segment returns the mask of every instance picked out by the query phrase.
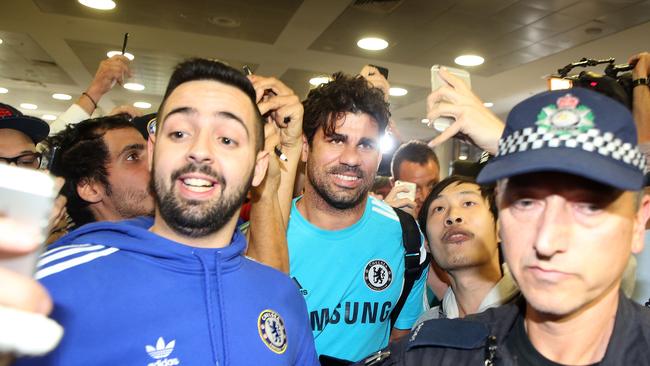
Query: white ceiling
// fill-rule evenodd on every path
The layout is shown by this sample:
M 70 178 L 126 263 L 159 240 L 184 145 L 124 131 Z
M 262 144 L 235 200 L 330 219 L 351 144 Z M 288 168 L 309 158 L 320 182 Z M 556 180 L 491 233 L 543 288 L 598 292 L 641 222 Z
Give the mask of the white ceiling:
M 117 105 L 143 100 L 152 103 L 151 113 L 156 108 L 174 64 L 187 57 L 196 56 L 224 59 L 234 66 L 251 65 L 257 74 L 278 76 L 303 97 L 307 94 L 309 77 L 341 71 L 355 74 L 367 62 L 390 68 L 390 83 L 410 90 L 406 97 L 391 97 L 392 112 L 403 134 L 410 138 L 426 138 L 435 134 L 419 122 L 425 115 L 424 101 L 430 87 L 429 66 L 435 64 L 448 64 L 460 52 L 478 52 L 487 58 L 483 66 L 471 70 L 472 86 L 479 96 L 494 103 L 494 111 L 503 117 L 517 101 L 546 87 L 544 76 L 581 57 L 602 58 L 615 57 L 618 63 L 624 63 L 630 55 L 650 49 L 650 1 L 626 0 L 376 0 L 366 0 L 115 0 L 117 8 L 107 13 L 88 9 L 73 0 L 12 0 L 3 3 L 4 17 L 0 27 L 0 86 L 10 89 L 9 94 L 0 94 L 0 101 L 14 105 L 29 101 L 40 106 L 37 111 L 22 111 L 37 116 L 62 113 L 71 102 L 53 100 L 50 95 L 56 92 L 78 96 L 91 81 L 98 63 L 109 49 L 120 49 L 124 32 L 131 33 L 127 50 L 135 55 L 135 81 L 144 83 L 147 88 L 144 92 L 132 92 L 116 87 L 99 104 L 106 111 Z M 355 45 L 356 39 L 364 35 L 382 35 L 392 44 L 387 50 L 375 52 L 359 50 Z M 237 27 L 222 27 L 214 23 L 235 22 Z

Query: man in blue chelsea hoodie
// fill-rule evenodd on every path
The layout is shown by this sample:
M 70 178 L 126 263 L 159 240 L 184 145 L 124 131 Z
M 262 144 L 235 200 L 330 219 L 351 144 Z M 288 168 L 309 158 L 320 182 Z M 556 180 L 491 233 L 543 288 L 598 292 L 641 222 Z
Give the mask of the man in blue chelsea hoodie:
M 87 225 L 65 237 L 41 257 L 37 276 L 50 292 L 55 305 L 52 317 L 65 327 L 64 340 L 54 352 L 42 359 L 20 359 L 20 365 L 123 365 L 154 366 L 189 365 L 318 365 L 305 304 L 295 284 L 286 276 L 275 270 L 247 259 L 243 255 L 247 243 L 236 227 L 239 209 L 249 188 L 260 184 L 265 175 L 269 156 L 262 148 L 264 141 L 262 117 L 256 105 L 256 91 L 243 74 L 219 62 L 193 58 L 178 65 L 171 78 L 159 110 L 155 134 L 148 139 L 149 163 L 152 173 L 151 189 L 157 203 L 154 219 L 141 218 L 117 223 L 104 222 Z

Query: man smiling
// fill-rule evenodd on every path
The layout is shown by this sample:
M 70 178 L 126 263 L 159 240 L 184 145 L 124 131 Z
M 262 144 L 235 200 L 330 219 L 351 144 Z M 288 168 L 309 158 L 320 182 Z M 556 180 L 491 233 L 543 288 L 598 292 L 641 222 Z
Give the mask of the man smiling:
M 380 162 L 379 140 L 388 122 L 388 107 L 380 90 L 371 87 L 364 78 L 335 74 L 333 81 L 312 90 L 305 101 L 303 159 L 306 163 L 306 179 L 304 195 L 294 200 L 287 234 L 290 264 L 290 274 L 300 286 L 307 302 L 318 353 L 340 359 L 355 361 L 387 344 L 391 336 L 395 338 L 404 335 L 423 311 L 423 290 L 426 272 L 418 268 L 411 291 L 403 290 L 406 267 L 402 228 L 397 214 L 389 205 L 367 195 Z M 421 252 L 414 255 L 416 266 L 420 257 L 424 263 L 424 249 L 417 245 Z M 402 293 L 404 301 L 402 310 L 395 310 Z
M 244 237 L 236 228 L 239 208 L 248 189 L 262 180 L 266 171 L 268 155 L 262 148 L 264 139 L 261 114 L 257 107 L 255 89 L 243 74 L 219 62 L 195 58 L 178 65 L 171 78 L 160 108 L 155 136 L 150 136 L 148 146 L 155 198 L 155 217 L 113 223 L 107 222 L 88 225 L 63 238 L 61 244 L 41 257 L 37 276 L 50 292 L 54 303 L 53 317 L 65 327 L 66 333 L 60 347 L 45 359 L 20 361 L 26 364 L 51 365 L 90 365 L 94 364 L 153 365 L 317 365 L 304 302 L 290 278 L 275 270 L 247 259 L 242 255 L 246 245 Z

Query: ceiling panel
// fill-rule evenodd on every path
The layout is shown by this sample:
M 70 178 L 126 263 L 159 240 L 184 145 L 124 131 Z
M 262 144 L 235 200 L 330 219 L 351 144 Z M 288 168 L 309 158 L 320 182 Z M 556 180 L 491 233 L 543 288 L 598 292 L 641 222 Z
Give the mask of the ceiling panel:
M 140 49 L 131 49 L 130 52 L 134 54 L 135 58 L 131 63 L 131 68 L 134 75 L 129 81 L 139 83 L 145 85 L 144 93 L 152 95 L 163 95 L 174 67 L 180 62 L 191 57 L 188 55 L 181 55 L 165 52 L 160 50 Z M 94 75 L 101 60 L 105 59 L 107 51 L 115 49 L 115 46 L 70 40 L 66 40 L 67 43 L 83 64 L 91 75 Z M 199 56 L 218 59 L 225 62 L 231 66 L 241 70 L 243 65 L 248 64 L 254 71 L 257 67 L 257 63 L 220 58 L 217 54 L 198 55 Z M 122 90 L 126 93 L 136 94 L 141 92 L 137 92 Z
M 558 13 L 567 15 L 575 19 L 582 19 L 591 20 L 615 11 L 621 7 L 621 4 L 594 0 L 590 0 L 586 1 L 584 0 L 563 9 Z
M 498 19 L 506 19 L 514 23 L 522 25 L 527 25 L 536 21 L 550 14 L 552 10 L 542 10 L 522 2 L 518 2 L 518 3 L 511 5 L 496 13 L 494 17 Z
M 270 44 L 275 41 L 300 5 L 303 0 L 248 0 L 244 1 L 232 0 L 166 0 L 162 1 L 154 0 L 120 1 L 118 6 L 113 10 L 108 12 L 102 12 L 87 8 L 72 0 L 65 1 L 59 0 L 33 0 L 42 12 L 130 24 L 143 25 L 171 30 L 204 34 Z
M 541 42 L 541 44 L 553 47 L 559 47 L 560 49 L 564 49 L 588 42 L 613 33 L 619 30 L 615 27 L 601 22 L 592 21 L 583 24 L 575 28 L 549 38 Z
M 547 30 L 551 30 L 555 32 L 562 32 L 574 28 L 578 25 L 585 23 L 588 20 L 581 19 L 577 19 L 572 16 L 559 13 L 553 13 L 531 24 L 532 27 Z
M 0 51 L 0 78 L 39 84 L 41 85 L 50 84 L 73 84 L 71 79 L 64 70 L 60 68 L 52 58 L 27 34 L 0 31 L 0 37 L 3 41 Z
M 596 20 L 604 22 L 622 29 L 628 28 L 635 25 L 646 22 L 650 19 L 650 1 L 642 1 L 627 7 L 622 7 L 617 10 L 605 15 L 599 16 Z
M 312 87 L 309 83 L 310 79 L 317 76 L 327 76 L 332 73 L 327 72 L 308 70 L 295 69 L 291 68 L 284 72 L 280 79 L 284 83 L 290 88 L 294 91 L 294 92 L 301 100 L 305 99 L 309 91 Z
M 523 0 L 520 2 L 527 5 L 541 10 L 556 11 L 560 10 L 578 2 L 578 0 Z

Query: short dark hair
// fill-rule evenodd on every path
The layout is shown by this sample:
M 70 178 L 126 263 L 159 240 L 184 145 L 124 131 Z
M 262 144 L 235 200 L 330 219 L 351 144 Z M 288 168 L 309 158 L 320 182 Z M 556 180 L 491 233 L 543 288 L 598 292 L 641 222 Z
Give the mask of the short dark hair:
M 158 118 L 156 122 L 156 130 L 159 131 L 162 120 L 162 110 L 167 99 L 174 90 L 179 86 L 187 82 L 202 80 L 216 81 L 236 88 L 240 90 L 249 97 L 259 123 L 256 127 L 255 136 L 255 144 L 257 153 L 264 148 L 264 138 L 263 119 L 257 107 L 256 94 L 255 90 L 252 84 L 244 74 L 240 71 L 219 61 L 200 58 L 191 58 L 180 63 L 176 66 L 171 76 L 157 114 Z
M 476 183 L 476 178 L 458 175 L 451 175 L 435 185 L 421 206 L 418 216 L 418 222 L 422 231 L 426 235 L 427 218 L 430 205 L 439 195 L 445 188 L 453 184 L 461 184 L 465 183 L 477 185 L 479 188 L 482 197 L 488 202 L 490 211 L 496 223 L 498 216 L 497 206 L 495 202 L 495 184 L 483 185 Z
M 440 166 L 438 158 L 433 149 L 423 142 L 418 140 L 412 140 L 400 146 L 394 153 L 391 163 L 391 174 L 394 179 L 400 179 L 399 174 L 399 170 L 401 165 L 404 161 L 408 161 L 423 165 L 430 161 L 434 161 L 438 167 Z
M 110 162 L 109 150 L 103 138 L 104 134 L 109 130 L 128 128 L 138 129 L 130 121 L 130 117 L 124 113 L 118 115 L 89 119 L 76 124 L 68 125 L 65 129 L 54 135 L 47 138 L 43 143 L 45 147 L 45 155 L 48 156 L 53 147 L 58 147 L 51 170 L 52 174 L 65 178 L 65 183 L 61 192 L 67 199 L 66 209 L 77 227 L 97 220 L 89 209 L 89 203 L 81 198 L 77 191 L 78 184 L 84 181 L 95 181 L 101 183 L 110 195 L 111 189 L 108 179 L 107 166 Z
M 303 131 L 310 146 L 314 136 L 320 127 L 325 135 L 330 137 L 336 130 L 336 121 L 343 117 L 346 113 L 362 113 L 370 115 L 378 125 L 380 133 L 384 132 L 390 118 L 389 105 L 384 100 L 384 95 L 381 90 L 372 86 L 366 79 L 361 76 L 352 77 L 339 72 L 334 74 L 332 81 L 321 85 L 311 90 L 303 103 L 304 108 Z

